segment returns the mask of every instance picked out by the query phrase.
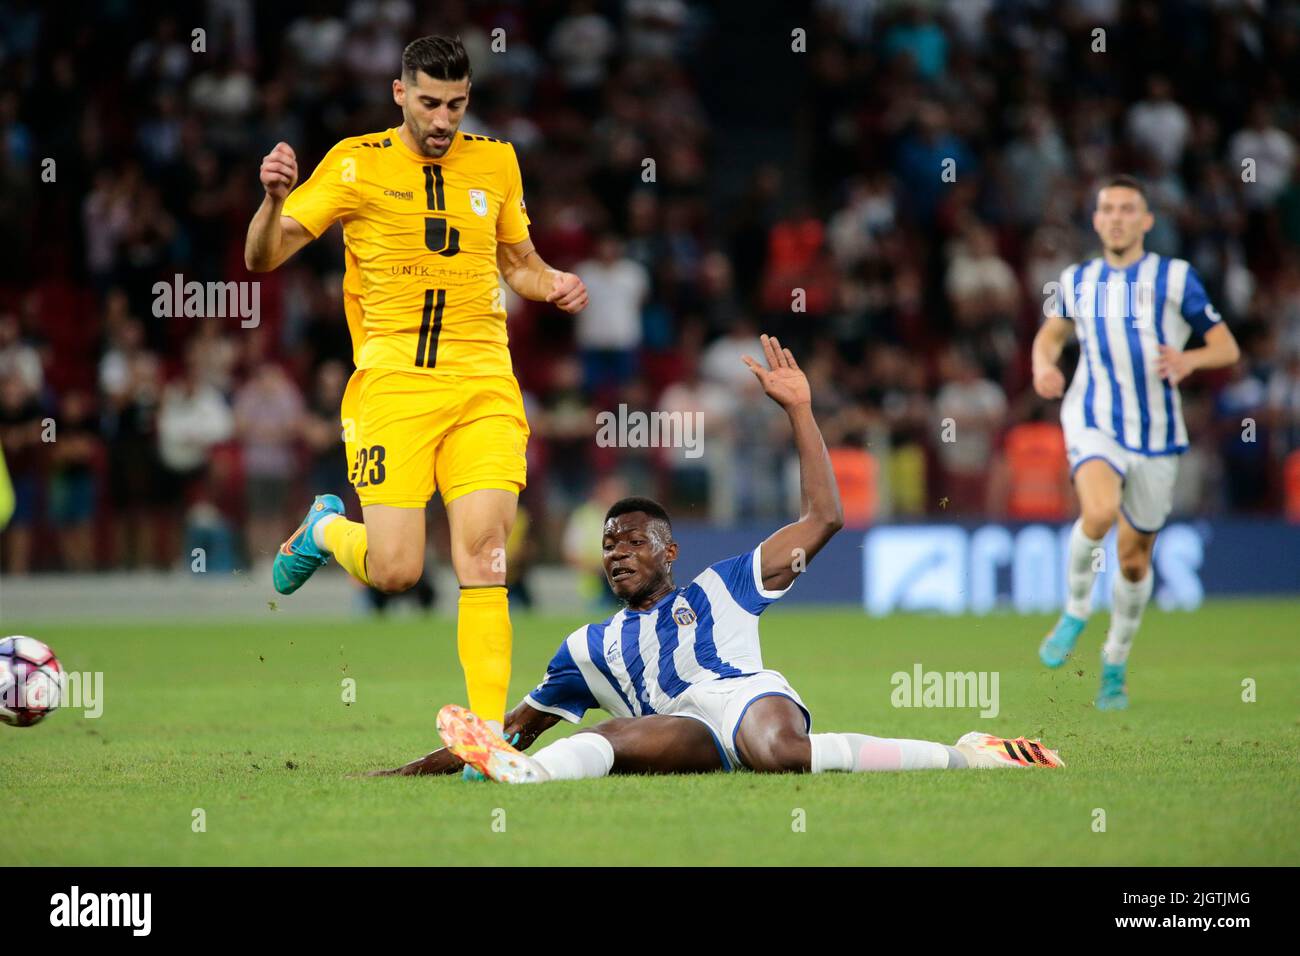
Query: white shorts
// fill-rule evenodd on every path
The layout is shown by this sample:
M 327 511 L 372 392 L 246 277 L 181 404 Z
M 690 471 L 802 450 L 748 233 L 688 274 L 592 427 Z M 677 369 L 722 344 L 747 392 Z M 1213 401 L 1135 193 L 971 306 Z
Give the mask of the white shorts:
M 1092 459 L 1104 459 L 1122 478 L 1121 511 L 1131 526 L 1144 533 L 1155 533 L 1162 528 L 1172 509 L 1174 488 L 1178 465 L 1178 455 L 1146 455 L 1126 449 L 1113 438 L 1099 429 L 1066 425 L 1064 430 L 1072 479 L 1081 464 Z
M 709 728 L 723 760 L 724 769 L 728 771 L 745 767 L 737 752 L 735 739 L 741 722 L 751 704 L 765 696 L 783 696 L 792 700 L 804 714 L 807 731 L 811 729 L 811 715 L 799 696 L 781 673 L 770 670 L 765 670 L 749 676 L 717 679 L 695 684 L 676 699 L 674 709 L 667 715 L 691 718 L 699 721 Z

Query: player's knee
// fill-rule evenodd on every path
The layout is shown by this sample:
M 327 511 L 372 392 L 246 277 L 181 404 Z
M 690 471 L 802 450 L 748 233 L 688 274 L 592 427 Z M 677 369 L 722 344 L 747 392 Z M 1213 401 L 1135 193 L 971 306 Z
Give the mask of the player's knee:
M 1102 538 L 1114 525 L 1118 519 L 1119 513 L 1118 506 L 1107 503 L 1089 503 L 1082 508 L 1081 516 L 1084 533 L 1094 540 Z
M 810 764 L 810 746 L 807 736 L 789 731 L 782 731 L 762 736 L 749 744 L 744 755 L 748 766 L 756 772 L 775 773 L 808 771 Z
M 401 555 L 378 555 L 372 551 L 367 555 L 367 572 L 372 586 L 385 593 L 398 593 L 408 590 L 418 582 L 422 574 L 422 562 L 416 557 Z
M 504 581 L 506 572 L 505 532 L 494 530 L 476 535 L 466 542 L 459 560 L 457 570 L 462 583 L 492 583 Z
M 1134 583 L 1140 582 L 1147 574 L 1150 564 L 1148 555 L 1144 553 L 1134 555 L 1120 556 L 1120 572 L 1127 581 Z

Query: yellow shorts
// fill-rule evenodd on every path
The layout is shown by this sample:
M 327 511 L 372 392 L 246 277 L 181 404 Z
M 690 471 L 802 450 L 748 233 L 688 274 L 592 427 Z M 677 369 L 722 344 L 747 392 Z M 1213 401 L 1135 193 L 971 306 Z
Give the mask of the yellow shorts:
M 526 443 L 530 433 L 517 380 L 510 375 L 470 377 L 375 368 L 354 371 L 342 400 L 341 415 L 350 479 L 363 506 L 378 504 L 422 509 L 437 490 L 445 503 L 471 491 L 490 488 L 520 492 L 526 485 Z

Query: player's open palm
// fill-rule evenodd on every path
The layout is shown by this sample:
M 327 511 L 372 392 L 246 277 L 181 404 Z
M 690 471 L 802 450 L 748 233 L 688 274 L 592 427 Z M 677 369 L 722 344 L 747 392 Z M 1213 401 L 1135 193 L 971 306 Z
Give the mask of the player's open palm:
M 260 170 L 260 180 L 268 196 L 277 200 L 284 200 L 295 186 L 298 178 L 298 171 L 295 152 L 287 143 L 279 142 L 263 159 Z
M 765 334 L 760 336 L 767 365 L 766 369 L 750 356 L 743 356 L 743 360 L 759 381 L 765 393 L 784 408 L 788 409 L 800 404 L 811 403 L 810 385 L 806 376 L 798 366 L 790 350 L 782 348 L 776 338 Z

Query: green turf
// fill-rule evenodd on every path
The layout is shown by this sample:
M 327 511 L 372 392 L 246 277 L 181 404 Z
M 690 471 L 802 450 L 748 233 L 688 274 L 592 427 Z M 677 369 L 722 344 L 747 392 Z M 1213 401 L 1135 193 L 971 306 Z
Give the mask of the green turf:
M 94 721 L 66 709 L 30 730 L 0 727 L 0 778 L 9 864 L 940 864 L 1300 864 L 1300 650 L 1297 603 L 1217 602 L 1193 614 L 1148 612 L 1130 667 L 1131 710 L 1102 714 L 1091 708 L 1106 617 L 1100 613 L 1082 637 L 1080 657 L 1057 672 L 1042 669 L 1034 651 L 1048 618 L 901 616 L 875 621 L 852 609 L 816 610 L 777 606 L 763 618 L 765 662 L 785 672 L 814 712 L 816 728 L 950 741 L 969 729 L 1040 736 L 1068 760 L 1067 770 L 763 776 L 751 774 L 608 779 L 516 788 L 444 778 L 353 779 L 351 773 L 402 762 L 434 747 L 436 706 L 463 696 L 451 621 L 441 618 L 349 619 L 314 625 L 271 610 L 261 623 L 75 624 L 29 628 L 55 648 L 68 670 L 105 672 L 105 714 Z M 973 710 L 893 708 L 889 675 L 919 662 L 928 670 L 998 670 L 1002 714 L 984 721 Z M 559 639 L 582 620 L 516 615 L 514 700 L 529 690 Z M 356 678 L 357 703 L 341 702 L 343 677 Z M 1244 678 L 1256 681 L 1258 702 L 1242 702 Z M 195 807 L 206 812 L 206 833 L 191 829 Z M 1106 832 L 1093 832 L 1096 807 L 1105 811 Z M 7 620 L 4 632 L 24 632 L 23 622 Z

